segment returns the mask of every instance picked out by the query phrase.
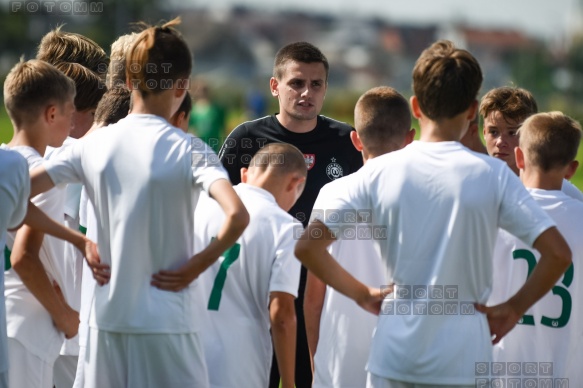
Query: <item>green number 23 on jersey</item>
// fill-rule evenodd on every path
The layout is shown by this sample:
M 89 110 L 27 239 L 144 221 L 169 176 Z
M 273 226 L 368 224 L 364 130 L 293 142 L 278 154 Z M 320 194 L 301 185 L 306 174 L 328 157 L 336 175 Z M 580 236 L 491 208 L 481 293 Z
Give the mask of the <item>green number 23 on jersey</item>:
M 239 258 L 240 250 L 240 244 L 236 243 L 225 251 L 222 256 L 224 258 L 221 264 L 218 272 L 214 281 L 209 300 L 207 308 L 210 310 L 218 311 L 221 299 L 222 293 L 225 283 L 227 275 L 227 271 L 230 266 Z
M 553 328 L 560 328 L 566 326 L 570 318 L 572 307 L 572 298 L 567 288 L 572 284 L 574 273 L 573 263 L 565 273 L 561 282 L 565 286 L 555 285 L 551 291 L 554 295 L 558 295 L 562 300 L 562 308 L 560 316 L 556 318 L 551 318 L 544 316 L 541 319 L 541 324 Z M 523 259 L 527 261 L 528 267 L 528 273 L 527 278 L 529 277 L 534 268 L 537 263 L 535 256 L 531 251 L 524 249 L 520 249 L 513 251 L 513 259 Z M 525 314 L 518 323 L 528 325 L 535 325 L 534 316 Z

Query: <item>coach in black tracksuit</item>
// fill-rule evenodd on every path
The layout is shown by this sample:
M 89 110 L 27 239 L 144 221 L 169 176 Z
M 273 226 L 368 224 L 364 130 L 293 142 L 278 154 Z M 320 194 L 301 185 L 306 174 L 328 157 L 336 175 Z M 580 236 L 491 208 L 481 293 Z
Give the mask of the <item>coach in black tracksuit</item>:
M 279 100 L 279 113 L 239 125 L 228 136 L 221 148 L 219 156 L 234 185 L 240 183 L 240 168 L 247 167 L 254 153 L 266 144 L 276 142 L 285 142 L 296 146 L 304 155 L 308 169 L 307 182 L 303 193 L 289 213 L 301 222 L 304 228 L 307 225 L 313 205 L 322 186 L 331 181 L 356 171 L 362 166 L 362 156 L 354 147 L 350 139 L 351 126 L 320 115 L 327 87 L 328 61 L 319 49 L 306 42 L 297 42 L 283 47 L 276 55 L 274 67 L 274 75 L 270 80 L 271 94 Z M 296 304 L 298 334 L 297 340 L 295 381 L 298 388 L 311 387 L 312 377 L 303 316 L 303 299 L 306 275 L 306 270 L 302 268 L 298 298 Z M 279 381 L 276 360 L 273 361 L 270 387 L 278 387 Z M 298 238 L 301 229 L 298 223 Z

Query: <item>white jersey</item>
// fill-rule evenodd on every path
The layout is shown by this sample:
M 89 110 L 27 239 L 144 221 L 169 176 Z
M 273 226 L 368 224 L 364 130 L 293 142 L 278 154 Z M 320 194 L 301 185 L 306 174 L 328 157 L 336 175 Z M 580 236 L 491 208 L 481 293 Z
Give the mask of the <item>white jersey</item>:
M 4 259 L 10 261 L 10 256 L 6 255 L 5 244 L 6 230 L 18 227 L 22 222 L 27 212 L 28 199 L 30 195 L 30 181 L 27 161 L 18 153 L 10 151 L 4 149 L 0 149 L 0 250 Z M 7 351 L 7 344 L 6 313 L 4 301 L 4 273 L 0 270 L 0 296 L 1 300 L 0 307 L 0 373 L 6 373 L 8 370 Z
M 569 181 L 565 179 L 564 178 L 561 190 L 563 192 L 570 197 L 571 197 L 580 201 L 583 201 L 583 193 L 574 185 Z
M 49 313 L 25 286 L 16 272 L 11 268 L 5 271 L 5 290 L 8 337 L 16 339 L 31 353 L 47 362 L 52 363 L 57 356 L 64 340 L 64 335 L 56 329 Z M 62 273 L 64 266 L 64 241 L 45 234 L 40 250 L 39 257 L 50 281 L 55 281 L 63 289 Z M 65 192 L 63 186 L 58 186 L 33 198 L 32 202 L 53 219 L 58 222 L 63 223 Z M 11 147 L 27 160 L 29 170 L 42 165 L 44 161 L 40 154 L 33 148 L 26 146 Z M 16 232 L 9 232 L 7 236 L 7 248 L 12 250 Z
M 573 264 L 566 272 L 549 293 L 548 293 L 526 312 L 519 324 L 494 347 L 494 361 L 521 363 L 531 362 L 538 364 L 546 363 L 551 366 L 548 370 L 537 369 L 539 378 L 568 379 L 574 386 L 583 382 L 583 306 L 580 301 L 583 296 L 583 203 L 568 196 L 561 191 L 549 191 L 538 189 L 528 189 L 536 201 L 555 221 L 559 230 L 570 246 L 573 256 Z M 494 274 L 493 291 L 489 301 L 490 306 L 507 300 L 522 286 L 540 257 L 539 252 L 530 248 L 505 231 L 500 231 L 497 241 L 494 258 Z
M 70 307 L 77 311 L 80 311 L 81 299 L 81 283 L 83 263 L 84 259 L 82 254 L 72 243 L 64 242 L 64 265 L 62 274 L 63 286 L 62 291 L 65 296 Z M 79 230 L 79 209 L 82 185 L 78 183 L 66 184 L 65 192 L 64 215 L 64 225 L 74 230 Z M 60 354 L 63 355 L 79 355 L 79 335 L 64 341 Z M 60 148 L 47 147 L 44 157 L 45 160 L 49 160 L 55 157 L 65 149 L 75 143 L 78 140 L 68 136 Z
M 260 188 L 242 183 L 234 187 L 250 215 L 250 222 L 236 244 L 226 252 L 222 257 L 200 276 L 200 286 L 206 302 L 207 311 L 202 330 L 202 336 L 211 387 L 267 387 L 272 356 L 272 345 L 270 333 L 269 302 L 271 292 L 284 292 L 297 297 L 301 265 L 294 255 L 295 240 L 292 230 L 299 223 L 278 206 L 272 194 Z M 202 195 L 196 210 L 196 242 L 202 250 L 217 234 L 224 218 L 218 203 Z
M 319 339 L 314 359 L 314 388 L 334 387 L 339 388 L 363 388 L 366 384 L 366 364 L 370 351 L 370 345 L 378 317 L 363 310 L 351 299 L 327 286 L 323 307 L 320 319 Z M 354 221 L 354 234 L 340 237 L 327 249 L 343 268 L 360 281 L 372 287 L 378 287 L 388 283 L 378 249 L 372 239 L 372 235 L 358 235 L 357 229 L 364 230 L 370 225 Z M 332 181 L 321 188 L 312 212 L 312 218 L 316 214 L 324 214 L 335 210 L 328 207 L 335 197 L 344 197 L 355 175 L 351 175 Z
M 475 363 L 492 361 L 492 348 L 489 327 L 485 315 L 474 311 L 474 302 L 485 303 L 491 291 L 492 273 L 492 254 L 498 227 L 508 229 L 529 244 L 554 223 L 529 195 L 519 180 L 504 163 L 488 156 L 472 152 L 457 142 L 415 142 L 405 148 L 373 159 L 358 171 L 346 197 L 335 200 L 329 207 L 372 222 L 372 236 L 379 245 L 384 264 L 393 277 L 387 281 L 397 285 L 396 292 L 385 299 L 371 346 L 368 371 L 378 376 L 411 383 L 454 385 L 475 384 Z M 328 227 L 341 233 L 353 227 L 327 215 L 323 219 Z
M 46 163 L 46 171 L 55 183 L 81 182 L 86 189 L 98 220 L 98 244 L 102 262 L 111 265 L 111 278 L 108 284 L 96 288 L 90 321 L 91 328 L 122 333 L 191 333 L 197 330 L 197 321 L 194 314 L 196 303 L 196 281 L 180 292 L 168 292 L 151 286 L 152 275 L 164 269 L 177 269 L 193 256 L 194 250 L 192 239 L 194 209 L 199 193 L 218 179 L 228 179 L 217 157 L 200 139 L 188 137 L 161 117 L 149 114 L 131 114 L 117 123 L 101 129 L 80 140 Z

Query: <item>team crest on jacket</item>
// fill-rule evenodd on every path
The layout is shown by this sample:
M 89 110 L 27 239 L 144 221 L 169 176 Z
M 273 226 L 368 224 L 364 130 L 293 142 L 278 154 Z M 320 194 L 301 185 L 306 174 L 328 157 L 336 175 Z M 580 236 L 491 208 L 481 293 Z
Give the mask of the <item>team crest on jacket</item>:
M 312 169 L 315 164 L 315 154 L 303 154 L 306 165 L 308 171 Z
M 335 158 L 332 158 L 326 169 L 326 173 L 330 180 L 334 180 L 339 178 L 343 176 L 343 170 L 341 166 L 337 163 Z

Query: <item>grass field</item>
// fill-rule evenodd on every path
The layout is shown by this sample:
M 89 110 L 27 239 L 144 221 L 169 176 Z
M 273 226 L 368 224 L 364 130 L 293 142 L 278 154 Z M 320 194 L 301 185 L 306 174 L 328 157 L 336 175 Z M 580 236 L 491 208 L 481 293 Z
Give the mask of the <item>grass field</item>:
M 13 133 L 11 124 L 9 119 L 6 113 L 3 104 L 0 108 L 0 143 L 4 143 L 8 142 L 11 138 Z M 581 166 L 575 175 L 571 180 L 580 190 L 583 190 L 583 147 L 580 147 L 577 158 Z M 417 131 L 417 135 L 420 133 Z

